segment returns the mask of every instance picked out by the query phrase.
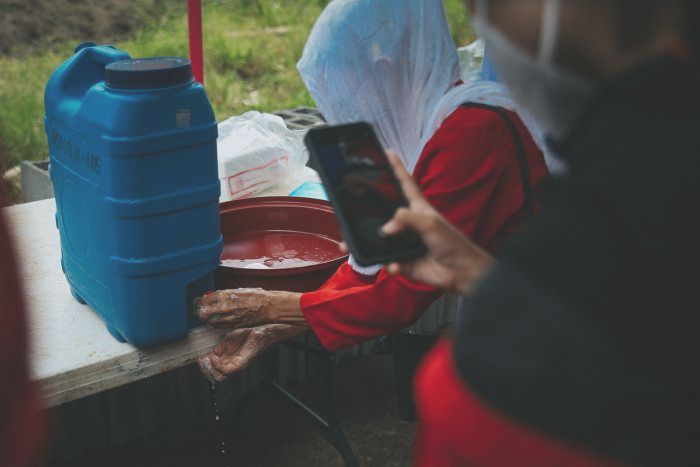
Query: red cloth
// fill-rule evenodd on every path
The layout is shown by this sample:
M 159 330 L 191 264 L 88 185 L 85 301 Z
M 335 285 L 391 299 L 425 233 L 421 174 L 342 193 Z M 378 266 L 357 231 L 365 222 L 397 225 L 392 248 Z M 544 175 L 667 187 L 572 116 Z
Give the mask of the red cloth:
M 424 149 L 413 175 L 429 202 L 466 235 L 482 246 L 490 250 L 498 246 L 501 240 L 517 230 L 525 216 L 522 184 L 514 139 L 504 122 L 494 111 L 477 108 L 461 107 L 446 119 Z M 321 289 L 302 295 L 301 306 L 306 319 L 326 349 L 334 350 L 398 331 L 413 323 L 442 294 L 434 288 L 411 282 L 404 278 L 391 276 L 384 271 L 373 277 L 362 276 L 345 263 Z M 511 113 L 523 140 L 529 162 L 531 185 L 536 186 L 547 174 L 543 156 L 518 117 Z
M 40 445 L 44 426 L 36 391 L 30 382 L 27 358 L 28 346 L 22 299 L 9 236 L 0 211 L 0 298 L 2 302 L 0 309 L 0 466 L 9 466 L 18 467 L 36 464 L 40 458 Z
M 589 453 L 584 450 L 552 438 L 531 428 L 519 425 L 509 420 L 503 415 L 485 406 L 470 390 L 457 374 L 453 360 L 452 343 L 449 339 L 444 339 L 422 362 L 415 383 L 415 395 L 420 422 L 415 449 L 415 464 L 419 467 L 479 466 L 484 467 L 509 467 L 515 465 L 522 467 L 560 466 L 575 467 L 589 467 L 622 465 Z

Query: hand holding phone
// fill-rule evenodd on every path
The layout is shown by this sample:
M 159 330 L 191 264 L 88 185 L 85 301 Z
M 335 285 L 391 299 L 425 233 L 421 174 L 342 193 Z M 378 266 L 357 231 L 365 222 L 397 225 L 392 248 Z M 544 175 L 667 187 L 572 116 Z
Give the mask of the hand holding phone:
M 417 234 L 409 231 L 388 237 L 382 233 L 382 226 L 391 219 L 400 207 L 407 207 L 408 203 L 394 174 L 387 158 L 371 126 L 365 122 L 346 125 L 322 127 L 310 130 L 306 137 L 305 142 L 316 164 L 337 216 L 346 242 L 357 263 L 363 266 L 382 264 L 421 255 L 425 252 L 425 247 Z
M 409 201 L 409 208 L 400 210 L 382 229 L 386 234 L 391 235 L 407 231 L 417 232 L 428 250 L 422 256 L 391 263 L 386 267 L 390 274 L 400 274 L 414 281 L 421 282 L 449 292 L 465 295 L 469 295 L 474 287 L 492 266 L 495 260 L 444 218 L 429 204 L 410 175 L 396 156 L 389 153 L 389 160 L 405 195 Z

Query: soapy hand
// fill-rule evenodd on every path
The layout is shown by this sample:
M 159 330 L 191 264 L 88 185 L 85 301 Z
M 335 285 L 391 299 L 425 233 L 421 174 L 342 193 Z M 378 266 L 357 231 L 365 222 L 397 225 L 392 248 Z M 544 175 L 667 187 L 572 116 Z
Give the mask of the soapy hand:
M 211 382 L 218 382 L 222 381 L 231 374 L 244 369 L 259 355 L 271 345 L 276 343 L 304 333 L 308 331 L 307 327 L 279 324 L 273 324 L 254 328 L 236 329 L 226 334 L 221 342 L 209 353 L 198 360 L 201 371 Z
M 200 319 L 215 327 L 234 328 L 249 328 L 269 323 L 269 310 L 270 300 L 269 293 L 262 289 L 237 289 L 233 290 L 221 290 L 204 295 L 195 305 L 196 312 Z
M 267 291 L 259 288 L 253 289 L 247 288 L 244 289 L 223 290 L 206 294 L 195 305 L 196 312 L 200 319 L 215 327 L 228 328 L 247 328 L 276 323 L 306 325 L 299 303 L 301 294 L 282 291 Z

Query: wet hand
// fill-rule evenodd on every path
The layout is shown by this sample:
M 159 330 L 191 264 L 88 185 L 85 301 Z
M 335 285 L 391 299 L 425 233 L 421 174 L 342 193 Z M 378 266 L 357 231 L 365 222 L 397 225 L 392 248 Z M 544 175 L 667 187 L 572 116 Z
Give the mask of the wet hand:
M 221 342 L 210 352 L 198 360 L 201 372 L 211 381 L 216 382 L 223 381 L 228 376 L 244 369 L 259 355 L 270 346 L 276 343 L 307 332 L 308 328 L 298 326 L 278 324 L 273 324 L 254 328 L 236 329 L 226 334 Z
M 215 327 L 230 328 L 253 327 L 268 324 L 290 324 L 308 326 L 300 306 L 301 293 L 282 291 L 266 291 L 262 289 L 234 289 L 219 291 L 207 294 L 195 304 L 196 313 L 202 320 Z
M 246 289 L 224 290 L 208 293 L 196 302 L 195 310 L 200 319 L 214 327 L 235 328 L 245 327 L 249 328 L 269 323 L 271 318 L 271 302 L 270 293 L 262 289 Z

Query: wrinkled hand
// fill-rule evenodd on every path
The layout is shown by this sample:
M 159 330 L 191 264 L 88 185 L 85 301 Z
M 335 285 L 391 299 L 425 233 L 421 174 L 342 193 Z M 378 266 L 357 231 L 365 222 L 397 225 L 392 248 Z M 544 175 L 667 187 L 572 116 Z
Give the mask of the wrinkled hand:
M 215 327 L 231 329 L 236 328 L 248 328 L 268 324 L 284 324 L 307 325 L 306 321 L 302 312 L 300 302 L 301 294 L 293 292 L 279 291 L 268 291 L 261 289 L 248 289 L 223 290 L 207 294 L 198 301 L 195 306 L 196 312 L 200 319 Z
M 214 327 L 233 328 L 248 328 L 270 323 L 270 293 L 262 289 L 235 289 L 217 291 L 204 295 L 196 304 L 196 312 L 200 319 Z
M 221 342 L 208 354 L 202 357 L 198 361 L 201 371 L 210 381 L 217 382 L 223 381 L 229 375 L 244 369 L 259 355 L 271 345 L 276 343 L 307 332 L 309 328 L 280 324 L 273 324 L 254 328 L 236 329 L 226 334 Z
M 423 196 L 420 190 L 395 154 L 389 153 L 389 159 L 409 204 L 409 208 L 400 208 L 395 215 L 382 229 L 385 235 L 390 236 L 408 230 L 412 230 L 418 233 L 428 250 L 424 256 L 390 264 L 388 268 L 389 273 L 403 275 L 412 280 L 425 283 L 447 291 L 468 295 L 476 283 L 492 265 L 493 258 L 472 242 L 440 215 Z

